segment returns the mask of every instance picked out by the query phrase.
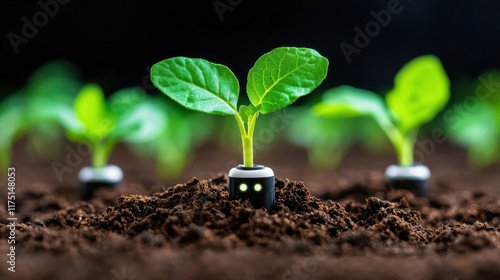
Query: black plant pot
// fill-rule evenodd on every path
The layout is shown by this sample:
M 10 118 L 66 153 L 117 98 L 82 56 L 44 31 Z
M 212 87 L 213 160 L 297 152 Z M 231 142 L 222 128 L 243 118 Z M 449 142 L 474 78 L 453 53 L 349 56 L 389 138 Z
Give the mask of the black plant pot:
M 430 171 L 427 166 L 420 164 L 415 164 L 411 166 L 390 165 L 385 172 L 385 176 L 388 181 L 389 187 L 397 189 L 402 189 L 411 191 L 419 196 L 426 196 L 427 190 L 428 181 L 430 177 Z
M 274 205 L 276 195 L 275 188 L 275 181 L 274 172 L 270 168 L 259 165 L 255 165 L 252 167 L 244 167 L 242 164 L 236 167 L 231 169 L 228 174 L 229 180 L 228 184 L 230 199 L 249 199 L 249 200 L 255 209 L 264 208 L 269 211 Z
M 118 166 L 112 165 L 105 165 L 107 166 L 96 168 L 88 166 L 81 169 L 78 176 L 80 181 L 82 184 L 82 199 L 87 200 L 91 198 L 96 190 L 100 188 L 117 188 L 119 184 L 123 178 L 123 174 L 122 170 Z

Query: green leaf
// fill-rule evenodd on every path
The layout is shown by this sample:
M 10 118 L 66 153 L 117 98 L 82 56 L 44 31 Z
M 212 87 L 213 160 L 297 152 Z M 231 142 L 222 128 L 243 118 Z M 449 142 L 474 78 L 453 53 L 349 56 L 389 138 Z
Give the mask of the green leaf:
M 321 102 L 313 106 L 313 113 L 319 116 L 333 118 L 344 118 L 360 116 L 370 116 L 374 118 L 381 127 L 385 127 L 391 124 L 390 116 L 382 98 L 373 92 L 345 85 L 329 90 L 324 94 Z
M 326 76 L 328 68 L 328 60 L 313 49 L 288 47 L 281 47 L 275 49 L 259 58 L 251 69 L 248 74 L 247 90 L 250 101 L 255 106 L 262 105 L 259 111 L 263 114 L 278 110 L 291 104 L 300 97 L 309 93 L 321 84 Z
M 407 63 L 397 74 L 395 78 L 395 87 L 387 94 L 386 99 L 389 109 L 396 115 L 399 120 L 399 126 L 406 130 L 420 127 L 423 124 L 433 119 L 440 110 L 442 110 L 449 100 L 449 80 L 443 67 L 437 57 L 432 55 L 424 55 L 416 58 Z
M 237 104 L 239 92 L 239 84 L 237 79 L 230 69 L 223 65 L 217 64 L 201 59 L 197 59 L 182 57 L 174 57 L 154 64 L 151 70 L 151 80 L 156 87 L 162 92 L 186 108 L 216 115 L 233 115 L 237 113 Z
M 102 89 L 98 85 L 90 84 L 83 87 L 76 97 L 74 104 L 76 114 L 81 123 L 85 126 L 86 132 L 90 138 L 104 138 L 111 132 L 114 127 L 116 121 L 112 114 L 108 110 Z
M 256 107 L 252 105 L 241 105 L 239 109 L 239 113 L 241 117 L 245 123 L 248 123 L 251 118 L 259 111 L 260 107 L 260 105 Z

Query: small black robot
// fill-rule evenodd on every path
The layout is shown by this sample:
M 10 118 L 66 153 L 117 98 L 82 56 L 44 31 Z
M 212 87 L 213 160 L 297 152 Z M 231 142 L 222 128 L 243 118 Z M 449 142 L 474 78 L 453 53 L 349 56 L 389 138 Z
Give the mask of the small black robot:
M 249 200 L 255 209 L 264 208 L 270 211 L 275 201 L 275 181 L 274 172 L 270 168 L 259 165 L 255 165 L 252 167 L 246 167 L 240 165 L 235 168 L 232 168 L 228 174 L 229 178 L 228 186 L 229 190 L 230 199 L 249 199 Z

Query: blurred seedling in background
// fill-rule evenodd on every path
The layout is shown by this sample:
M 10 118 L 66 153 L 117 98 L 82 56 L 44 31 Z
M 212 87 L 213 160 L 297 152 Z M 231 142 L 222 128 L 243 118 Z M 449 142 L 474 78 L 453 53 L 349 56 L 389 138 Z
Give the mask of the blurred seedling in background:
M 166 124 L 166 120 L 160 107 L 139 88 L 127 88 L 116 91 L 107 102 L 103 91 L 97 84 L 88 84 L 81 89 L 74 101 L 74 113 L 72 117 L 77 121 L 65 122 L 68 138 L 76 143 L 82 143 L 90 149 L 92 167 L 86 167 L 80 170 L 79 179 L 84 185 L 84 198 L 90 198 L 95 189 L 102 186 L 110 186 L 114 187 L 123 179 L 123 173 L 119 167 L 112 165 L 108 165 L 108 160 L 113 150 L 118 143 L 144 143 L 153 141 L 160 136 Z
M 365 115 L 372 117 L 386 134 L 393 145 L 397 155 L 399 165 L 390 166 L 386 171 L 386 176 L 391 184 L 403 188 L 410 188 L 420 194 L 425 194 L 425 186 L 431 172 L 423 165 L 414 165 L 414 149 L 419 129 L 424 124 L 432 120 L 445 106 L 450 98 L 449 81 L 445 71 L 438 58 L 431 55 L 425 55 L 414 59 L 407 63 L 396 75 L 393 89 L 388 92 L 384 101 L 380 96 L 370 91 L 347 86 L 341 86 L 330 90 L 325 93 L 321 102 L 314 106 L 313 110 L 316 115 L 324 117 L 335 118 L 355 117 Z

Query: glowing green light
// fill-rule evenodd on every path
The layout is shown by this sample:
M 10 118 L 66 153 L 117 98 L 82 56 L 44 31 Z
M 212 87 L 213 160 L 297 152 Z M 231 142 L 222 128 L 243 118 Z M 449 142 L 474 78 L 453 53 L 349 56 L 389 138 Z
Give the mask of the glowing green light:
M 262 185 L 258 183 L 254 185 L 254 189 L 256 192 L 260 192 L 262 189 Z
M 248 187 L 247 184 L 243 183 L 241 184 L 240 184 L 239 188 L 241 192 L 243 192 L 247 191 Z

